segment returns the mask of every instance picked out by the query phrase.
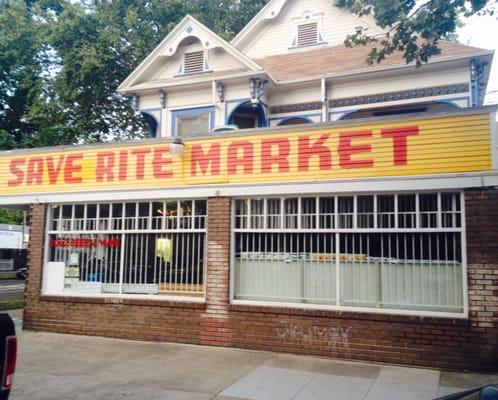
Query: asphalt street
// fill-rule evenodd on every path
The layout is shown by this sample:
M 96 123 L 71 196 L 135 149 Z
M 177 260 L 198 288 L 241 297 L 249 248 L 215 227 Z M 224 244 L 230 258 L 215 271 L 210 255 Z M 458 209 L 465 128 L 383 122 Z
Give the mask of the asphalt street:
M 0 301 L 11 300 L 22 300 L 24 293 L 24 280 L 0 280 Z

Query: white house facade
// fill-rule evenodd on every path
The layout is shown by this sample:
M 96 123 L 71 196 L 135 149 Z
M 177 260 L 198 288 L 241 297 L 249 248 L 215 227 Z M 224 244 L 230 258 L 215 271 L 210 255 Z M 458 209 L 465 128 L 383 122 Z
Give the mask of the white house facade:
M 375 34 L 383 34 L 371 18 L 359 18 L 333 6 L 329 0 L 271 0 L 229 44 L 189 15 L 185 17 L 117 89 L 130 98 L 138 117 L 146 118 L 151 138 L 139 141 L 4 152 L 0 157 L 0 205 L 31 208 L 30 258 L 24 317 L 25 329 L 258 349 L 452 369 L 496 370 L 498 363 L 498 135 L 495 107 L 482 106 L 494 52 L 441 40 L 441 54 L 419 68 L 405 63 L 399 53 L 372 67 L 364 63 L 370 48 L 345 48 L 342 42 L 360 24 Z

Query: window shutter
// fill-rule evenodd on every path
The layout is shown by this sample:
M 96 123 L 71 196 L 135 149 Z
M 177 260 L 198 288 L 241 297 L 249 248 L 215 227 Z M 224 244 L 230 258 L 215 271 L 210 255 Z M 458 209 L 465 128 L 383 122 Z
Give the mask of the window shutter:
M 317 43 L 318 31 L 318 27 L 316 22 L 314 23 L 303 24 L 298 26 L 298 46 L 312 45 Z
M 200 51 L 196 52 L 186 53 L 184 57 L 184 74 L 203 72 L 204 70 L 204 51 Z

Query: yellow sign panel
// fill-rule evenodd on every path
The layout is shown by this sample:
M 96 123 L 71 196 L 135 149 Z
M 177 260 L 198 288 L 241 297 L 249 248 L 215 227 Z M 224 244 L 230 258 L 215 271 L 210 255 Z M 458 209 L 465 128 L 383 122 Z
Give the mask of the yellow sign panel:
M 304 124 L 301 131 L 268 133 L 243 136 L 205 138 L 186 141 L 184 156 L 171 156 L 168 143 L 140 145 L 135 144 L 98 146 L 81 149 L 32 152 L 1 155 L 0 160 L 0 195 L 58 192 L 169 187 L 208 184 L 227 184 L 333 180 L 341 179 L 485 171 L 491 169 L 490 119 L 488 114 L 419 119 L 364 125 L 328 127 L 309 130 Z

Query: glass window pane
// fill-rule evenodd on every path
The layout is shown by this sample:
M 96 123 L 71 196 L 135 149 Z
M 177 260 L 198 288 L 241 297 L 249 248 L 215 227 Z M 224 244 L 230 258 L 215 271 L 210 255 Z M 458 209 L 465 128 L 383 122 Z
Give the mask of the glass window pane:
M 206 133 L 210 131 L 210 114 L 206 113 L 206 114 L 195 115 L 189 116 L 184 116 L 176 117 L 177 129 L 176 136 L 182 136 L 195 134 L 202 133 Z
M 358 228 L 372 228 L 374 225 L 374 196 L 358 196 L 357 201 L 358 202 L 357 207 L 358 216 L 357 217 L 357 224 Z
M 405 195 L 398 195 L 398 224 L 399 228 L 416 228 L 416 195 L 412 194 L 407 194 Z
M 395 195 L 381 195 L 377 197 L 378 228 L 391 228 L 395 227 L 395 212 L 394 214 L 395 206 Z
M 163 223 L 165 212 L 164 207 L 164 203 L 162 202 L 153 202 L 152 205 L 152 229 L 163 229 Z
M 320 205 L 320 228 L 324 229 L 328 229 L 335 228 L 335 197 L 320 197 L 319 201 Z
M 191 229 L 192 225 L 192 214 L 193 210 L 192 209 L 193 205 L 192 201 L 181 201 L 180 204 L 179 217 L 180 215 L 180 226 L 178 226 L 182 229 Z
M 251 199 L 250 202 L 251 225 L 251 229 L 264 229 L 264 199 Z
M 248 226 L 248 219 L 247 215 L 248 213 L 247 200 L 243 199 L 244 200 L 236 200 L 235 203 L 235 225 L 236 229 L 246 229 Z
M 427 194 L 419 194 L 420 210 L 420 227 L 425 228 L 437 227 L 438 201 L 438 197 L 437 193 L 431 193 Z
M 288 198 L 284 200 L 284 204 L 285 228 L 290 229 L 298 229 L 298 216 L 299 198 Z
M 196 200 L 195 203 L 195 224 L 194 228 L 198 229 L 202 229 L 205 228 L 206 224 L 207 206 L 207 202 L 204 200 Z
M 339 228 L 347 228 L 345 229 L 353 228 L 353 221 L 354 201 L 354 197 L 338 197 L 338 210 L 339 224 Z
M 176 229 L 178 226 L 178 203 L 175 201 L 169 201 L 167 202 L 166 203 L 166 229 Z
M 267 199 L 267 229 L 279 229 L 281 226 L 281 199 Z
M 316 227 L 316 198 L 301 198 L 301 229 L 312 229 Z

